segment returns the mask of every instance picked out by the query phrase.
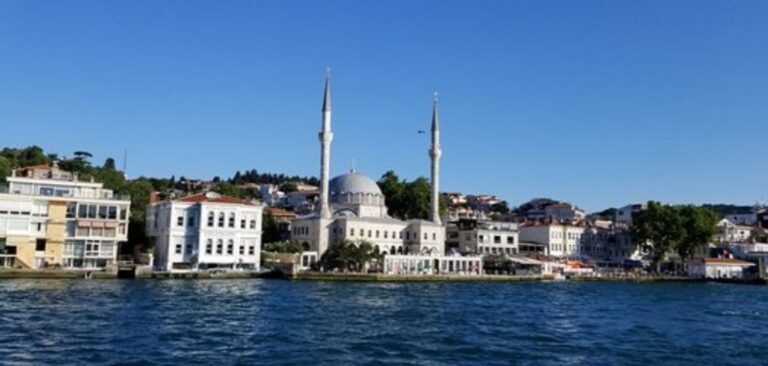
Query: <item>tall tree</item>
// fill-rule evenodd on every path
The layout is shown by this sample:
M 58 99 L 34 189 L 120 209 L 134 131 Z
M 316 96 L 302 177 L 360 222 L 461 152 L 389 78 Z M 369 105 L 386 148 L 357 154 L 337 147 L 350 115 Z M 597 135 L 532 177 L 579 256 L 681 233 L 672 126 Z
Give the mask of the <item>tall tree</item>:
M 115 160 L 112 158 L 110 157 L 106 159 L 104 165 L 103 164 L 103 169 L 108 170 L 115 170 Z
M 658 272 L 660 268 L 660 263 L 666 256 L 669 251 L 677 248 L 680 242 L 684 237 L 685 233 L 682 226 L 683 222 L 679 214 L 678 210 L 671 206 L 652 201 L 648 201 L 648 209 L 639 212 L 633 220 L 632 234 L 636 243 L 641 243 L 642 246 L 651 253 L 651 259 Z
M 678 243 L 677 252 L 683 260 L 692 258 L 695 253 L 702 248 L 706 247 L 711 241 L 716 232 L 716 228 L 718 217 L 715 212 L 707 208 L 690 205 L 678 207 L 678 211 L 681 217 L 684 236 L 682 240 Z

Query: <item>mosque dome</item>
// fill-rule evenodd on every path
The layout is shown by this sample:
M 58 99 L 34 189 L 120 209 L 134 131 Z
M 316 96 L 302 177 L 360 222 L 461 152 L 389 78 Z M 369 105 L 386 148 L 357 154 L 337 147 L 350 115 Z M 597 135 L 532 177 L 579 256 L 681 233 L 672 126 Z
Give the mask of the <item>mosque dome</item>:
M 330 180 L 329 185 L 330 202 L 334 203 L 376 204 L 375 205 L 383 204 L 383 195 L 377 183 L 370 178 L 352 171 L 348 173 L 338 176 Z

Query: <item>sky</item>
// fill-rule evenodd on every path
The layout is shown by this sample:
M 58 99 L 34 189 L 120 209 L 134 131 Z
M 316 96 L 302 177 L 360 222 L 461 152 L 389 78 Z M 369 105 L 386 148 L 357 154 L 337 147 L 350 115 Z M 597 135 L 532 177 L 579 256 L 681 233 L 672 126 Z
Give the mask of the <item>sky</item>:
M 590 211 L 653 199 L 673 203 L 720 203 L 751 204 L 768 198 L 768 1 L 620 1 L 505 1 L 394 0 L 390 1 L 48 1 L 0 0 L 0 146 L 22 147 L 35 144 L 64 156 L 81 149 L 92 152 L 95 164 L 113 156 L 121 167 L 125 148 L 128 152 L 128 176 L 229 177 L 239 169 L 305 175 L 319 175 L 319 141 L 323 81 L 326 67 L 332 68 L 333 114 L 332 176 L 352 169 L 376 179 L 390 169 L 406 180 L 429 175 L 429 136 L 416 133 L 429 127 L 433 91 L 439 92 L 443 151 L 441 183 L 444 191 L 496 194 L 515 206 L 535 197 L 549 197 L 573 203 Z

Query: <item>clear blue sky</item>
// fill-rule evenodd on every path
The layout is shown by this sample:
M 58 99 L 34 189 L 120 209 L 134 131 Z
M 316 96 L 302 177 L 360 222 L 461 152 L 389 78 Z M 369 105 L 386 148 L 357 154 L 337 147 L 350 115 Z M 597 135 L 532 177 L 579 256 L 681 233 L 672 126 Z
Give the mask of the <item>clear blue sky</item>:
M 408 180 L 428 173 L 428 138 L 415 131 L 428 128 L 432 90 L 440 91 L 443 146 L 443 190 L 497 194 L 515 205 L 540 195 L 570 201 L 591 210 L 651 199 L 677 203 L 728 202 L 750 205 L 768 193 L 768 1 L 753 1 L 225 1 L 7 1 L 0 1 L 0 146 L 40 145 L 49 151 L 67 155 L 76 150 L 90 150 L 98 163 L 113 155 L 120 166 L 124 147 L 129 149 L 129 176 L 227 177 L 240 168 L 314 176 L 319 169 L 318 132 L 324 67 L 332 67 L 334 121 L 332 174 L 348 171 L 354 159 L 357 170 L 376 178 L 391 168 Z

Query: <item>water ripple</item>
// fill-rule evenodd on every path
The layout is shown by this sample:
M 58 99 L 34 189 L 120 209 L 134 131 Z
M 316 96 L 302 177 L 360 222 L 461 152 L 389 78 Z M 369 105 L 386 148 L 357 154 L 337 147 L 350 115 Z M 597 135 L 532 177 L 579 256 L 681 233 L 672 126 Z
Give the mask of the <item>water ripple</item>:
M 253 365 L 263 364 L 310 365 L 360 364 L 447 365 L 459 364 L 494 365 L 642 365 L 653 364 L 696 365 L 701 364 L 736 365 L 765 364 L 768 359 L 768 348 L 764 347 L 768 325 L 768 288 L 714 284 L 556 283 L 350 283 L 241 280 L 179 281 L 93 281 L 0 281 L 0 364 L 7 365 Z

